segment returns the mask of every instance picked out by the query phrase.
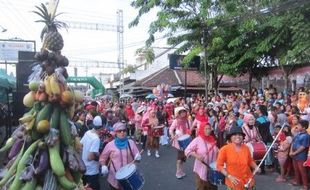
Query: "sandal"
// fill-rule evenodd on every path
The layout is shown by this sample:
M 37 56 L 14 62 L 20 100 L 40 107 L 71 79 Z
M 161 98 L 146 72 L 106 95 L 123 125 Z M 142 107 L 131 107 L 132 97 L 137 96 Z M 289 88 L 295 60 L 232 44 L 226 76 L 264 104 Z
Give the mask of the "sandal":
M 298 183 L 296 181 L 292 180 L 291 182 L 290 180 L 290 184 L 294 186 L 298 186 Z
M 277 177 L 275 181 L 279 183 L 282 182 L 286 182 L 286 179 L 282 178 L 283 177 L 278 177 L 278 179 Z

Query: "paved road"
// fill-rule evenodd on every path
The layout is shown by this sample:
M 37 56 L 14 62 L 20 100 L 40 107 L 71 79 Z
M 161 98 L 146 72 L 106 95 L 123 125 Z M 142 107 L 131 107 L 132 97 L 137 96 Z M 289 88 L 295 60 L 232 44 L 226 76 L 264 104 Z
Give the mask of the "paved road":
M 193 159 L 189 159 L 185 164 L 185 171 L 187 175 L 186 177 L 180 180 L 176 179 L 175 174 L 175 167 L 176 153 L 175 149 L 169 146 L 161 146 L 160 152 L 161 158 L 155 158 L 154 153 L 149 158 L 144 151 L 142 157 L 142 161 L 138 165 L 140 173 L 142 173 L 145 179 L 145 184 L 142 190 L 194 190 L 195 188 L 194 176 L 192 171 L 193 165 Z M 296 190 L 300 188 L 294 187 L 287 183 L 276 183 L 275 180 L 278 174 L 274 173 L 268 173 L 265 175 L 260 175 L 256 176 L 256 180 L 257 190 Z M 219 190 L 225 190 L 225 186 L 219 186 Z M 106 184 L 103 184 L 102 190 L 107 188 Z

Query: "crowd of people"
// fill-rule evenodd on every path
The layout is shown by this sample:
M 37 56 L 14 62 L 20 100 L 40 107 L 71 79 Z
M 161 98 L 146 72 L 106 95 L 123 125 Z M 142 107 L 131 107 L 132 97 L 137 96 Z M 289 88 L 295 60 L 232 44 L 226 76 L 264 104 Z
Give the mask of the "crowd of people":
M 170 145 L 177 150 L 176 167 L 176 178 L 181 179 L 186 176 L 183 169 L 186 159 L 191 156 L 195 158 L 193 169 L 195 174 L 197 190 L 216 189 L 218 184 L 226 183 L 227 189 L 239 190 L 248 189 L 255 189 L 255 182 L 253 177 L 256 172 L 263 176 L 266 172 L 279 171 L 279 176 L 274 180 L 280 184 L 288 181 L 291 185 L 299 186 L 303 189 L 308 189 L 308 177 L 307 170 L 310 165 L 310 160 L 308 160 L 309 136 L 307 130 L 309 125 L 310 115 L 309 98 L 304 88 L 295 93 L 284 94 L 272 86 L 263 90 L 254 89 L 249 92 L 232 93 L 227 95 L 212 95 L 207 101 L 204 96 L 199 94 L 193 95 L 189 98 L 179 98 L 172 102 L 167 101 L 130 99 L 125 101 L 104 99 L 86 103 L 84 107 L 77 112 L 74 120 L 83 146 L 82 151 L 82 157 L 87 169 L 83 177 L 84 183 L 94 190 L 99 190 L 99 174 L 106 175 L 111 189 L 122 189 L 122 185 L 116 178 L 117 171 L 128 164 L 140 162 L 142 152 L 145 151 L 147 156 L 154 156 L 159 159 L 161 154 L 160 145 Z

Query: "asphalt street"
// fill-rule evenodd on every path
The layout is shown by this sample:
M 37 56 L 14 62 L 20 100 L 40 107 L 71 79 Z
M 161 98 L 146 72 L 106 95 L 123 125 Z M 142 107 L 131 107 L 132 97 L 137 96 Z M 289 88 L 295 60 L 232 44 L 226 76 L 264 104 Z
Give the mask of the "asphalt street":
M 194 160 L 193 158 L 188 159 L 185 165 L 185 172 L 187 176 L 180 180 L 175 177 L 176 161 L 176 151 L 173 147 L 169 146 L 160 146 L 160 158 L 155 157 L 154 152 L 149 158 L 145 151 L 142 155 L 142 161 L 137 164 L 139 171 L 144 177 L 145 183 L 142 189 L 145 190 L 195 190 L 195 184 L 194 173 L 192 172 Z M 275 180 L 278 174 L 274 172 L 267 172 L 267 175 L 258 175 L 255 177 L 257 190 L 296 190 L 301 188 L 299 187 L 295 187 L 286 182 L 287 183 L 276 183 Z M 102 190 L 109 189 L 105 181 L 105 178 L 101 178 Z M 223 185 L 219 186 L 219 190 L 225 190 L 226 186 Z

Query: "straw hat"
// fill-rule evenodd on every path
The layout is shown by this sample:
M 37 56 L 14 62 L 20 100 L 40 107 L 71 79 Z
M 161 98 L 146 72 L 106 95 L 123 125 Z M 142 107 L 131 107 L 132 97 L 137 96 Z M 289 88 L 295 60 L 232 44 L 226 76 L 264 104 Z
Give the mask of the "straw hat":
M 136 112 L 137 113 L 139 114 L 145 111 L 145 108 L 142 106 L 138 108 Z
M 178 116 L 181 111 L 186 111 L 187 112 L 186 108 L 182 106 L 175 108 L 175 116 Z

